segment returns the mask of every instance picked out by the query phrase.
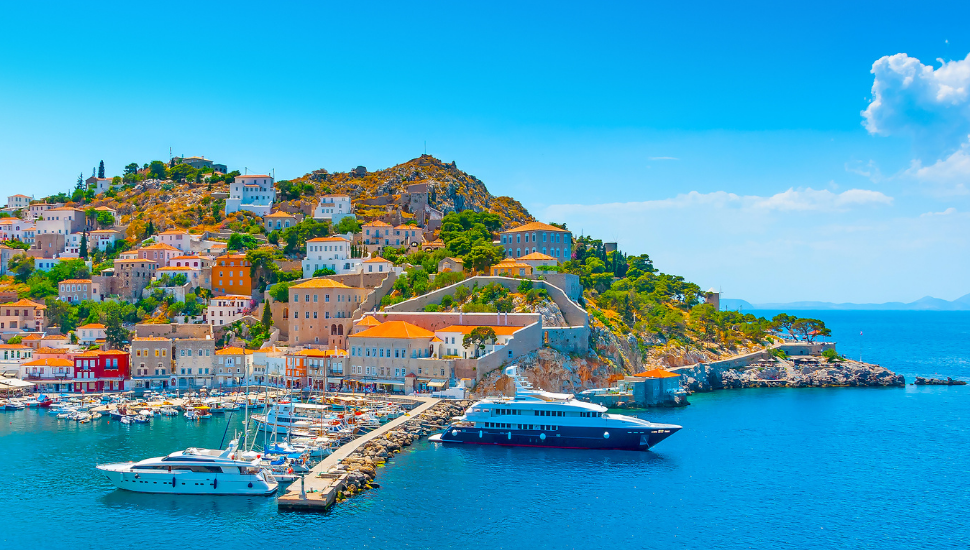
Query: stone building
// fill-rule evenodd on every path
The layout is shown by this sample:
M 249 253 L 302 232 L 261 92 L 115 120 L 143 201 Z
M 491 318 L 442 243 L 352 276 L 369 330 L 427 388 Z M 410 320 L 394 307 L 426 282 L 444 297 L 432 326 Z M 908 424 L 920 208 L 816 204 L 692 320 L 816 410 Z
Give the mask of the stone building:
M 170 385 L 180 390 L 196 390 L 203 387 L 207 388 L 212 386 L 213 369 L 215 365 L 215 340 L 208 338 L 183 338 L 175 340 L 174 344 L 175 362 L 175 367 L 170 378 Z
M 571 232 L 551 225 L 539 222 L 532 222 L 500 233 L 500 244 L 505 249 L 506 257 L 520 258 L 525 255 L 538 252 L 552 257 L 561 262 L 568 261 L 571 257 L 572 245 Z
M 329 279 L 312 279 L 289 287 L 288 312 L 284 312 L 284 318 L 288 318 L 289 332 L 289 341 L 294 344 L 344 348 L 352 325 L 352 314 L 360 305 L 368 293 L 368 289 L 348 286 L 342 283 Z
M 157 390 L 168 389 L 174 361 L 173 352 L 173 340 L 165 337 L 147 336 L 149 337 L 136 337 L 131 340 L 130 361 L 132 372 L 133 389 L 137 392 L 149 389 Z
M 159 264 L 154 260 L 140 259 L 116 259 L 114 262 L 115 270 L 113 275 L 116 279 L 116 286 L 119 296 L 127 300 L 136 300 L 141 298 L 143 290 L 151 281 L 155 274 Z

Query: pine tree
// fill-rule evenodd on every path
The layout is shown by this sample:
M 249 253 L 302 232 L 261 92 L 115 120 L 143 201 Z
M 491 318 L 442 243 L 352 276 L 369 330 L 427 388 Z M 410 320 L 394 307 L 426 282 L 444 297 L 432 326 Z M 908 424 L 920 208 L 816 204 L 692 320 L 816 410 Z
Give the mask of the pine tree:
M 101 160 L 99 165 L 98 172 L 98 177 L 100 178 L 104 178 L 105 176 L 105 169 L 103 160 Z
M 83 177 L 83 173 L 80 173 L 78 177 L 76 186 L 75 190 L 81 190 L 83 187 L 84 178 Z
M 146 227 L 145 234 L 145 238 L 147 238 L 155 234 L 155 229 L 152 221 L 150 219 Z
M 269 303 L 268 301 L 264 303 L 261 322 L 263 326 L 268 330 L 273 323 L 272 314 Z
M 84 232 L 81 237 L 79 255 L 81 258 L 86 259 L 88 258 L 88 249 L 87 245 L 86 232 Z

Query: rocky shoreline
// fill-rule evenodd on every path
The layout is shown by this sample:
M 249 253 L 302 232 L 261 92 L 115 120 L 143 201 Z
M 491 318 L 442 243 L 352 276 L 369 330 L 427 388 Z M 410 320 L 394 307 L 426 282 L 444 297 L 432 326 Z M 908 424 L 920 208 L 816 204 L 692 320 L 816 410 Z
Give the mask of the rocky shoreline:
M 446 427 L 453 417 L 460 416 L 471 405 L 472 401 L 441 401 L 428 410 L 405 422 L 399 427 L 367 443 L 346 458 L 336 467 L 330 473 L 348 473 L 345 488 L 338 496 L 338 502 L 365 490 L 375 487 L 374 481 L 377 475 L 377 468 L 385 463 L 393 454 L 398 453 L 423 437 L 439 431 Z
M 941 379 L 920 377 L 916 377 L 913 385 L 941 385 L 945 386 L 962 385 L 967 385 L 967 381 L 955 380 L 949 377 L 945 379 Z
M 777 387 L 804 388 L 811 387 L 904 387 L 905 378 L 881 366 L 849 360 L 828 362 L 820 358 L 802 358 L 797 360 L 776 359 L 769 361 L 762 361 L 746 367 L 718 369 L 704 363 L 676 370 L 682 375 L 682 386 L 690 392 L 704 392 L 722 389 L 731 389 Z

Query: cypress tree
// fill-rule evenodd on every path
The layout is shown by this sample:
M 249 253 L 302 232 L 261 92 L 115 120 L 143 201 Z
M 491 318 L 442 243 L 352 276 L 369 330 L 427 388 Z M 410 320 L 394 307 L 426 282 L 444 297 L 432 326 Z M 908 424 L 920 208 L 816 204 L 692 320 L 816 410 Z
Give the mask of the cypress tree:
M 269 303 L 268 301 L 264 303 L 261 322 L 263 326 L 268 330 L 273 323 L 272 314 Z
M 79 255 L 81 258 L 86 259 L 88 258 L 87 245 L 86 232 L 84 232 L 81 237 Z
M 103 160 L 101 160 L 99 165 L 98 172 L 98 177 L 100 178 L 104 178 L 105 176 L 105 169 Z

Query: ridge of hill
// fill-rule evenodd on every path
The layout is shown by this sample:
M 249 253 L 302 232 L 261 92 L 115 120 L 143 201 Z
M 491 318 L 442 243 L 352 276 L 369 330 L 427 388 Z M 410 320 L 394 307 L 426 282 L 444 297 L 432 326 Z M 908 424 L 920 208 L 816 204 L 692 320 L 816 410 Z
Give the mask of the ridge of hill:
M 291 180 L 306 183 L 321 181 L 333 193 L 347 194 L 355 201 L 384 197 L 397 198 L 406 193 L 409 185 L 428 184 L 428 202 L 430 206 L 444 213 L 471 210 L 475 212 L 491 212 L 500 216 L 505 227 L 536 221 L 523 205 L 509 196 L 496 196 L 490 193 L 483 182 L 476 177 L 459 169 L 454 161 L 446 163 L 429 155 L 422 155 L 418 157 L 392 167 L 371 172 L 362 167 L 345 172 L 330 173 L 322 169 Z

